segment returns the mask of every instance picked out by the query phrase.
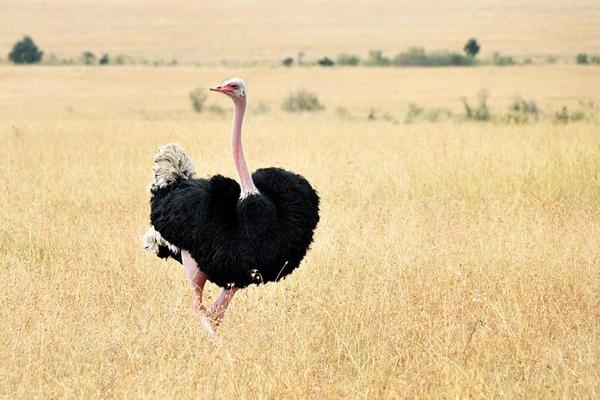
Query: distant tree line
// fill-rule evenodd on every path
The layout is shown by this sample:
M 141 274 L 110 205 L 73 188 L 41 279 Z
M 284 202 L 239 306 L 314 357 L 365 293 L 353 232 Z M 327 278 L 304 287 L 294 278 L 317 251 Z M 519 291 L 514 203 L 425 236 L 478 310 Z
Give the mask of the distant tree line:
M 481 64 L 477 57 L 481 50 L 481 46 L 476 38 L 470 38 L 465 44 L 461 52 L 445 50 L 428 52 L 423 47 L 412 47 L 392 57 L 388 57 L 380 50 L 373 50 L 369 51 L 367 58 L 363 60 L 357 55 L 348 53 L 339 54 L 336 59 L 326 56 L 313 62 L 304 60 L 305 52 L 299 52 L 296 59 L 288 56 L 281 61 L 284 66 L 289 67 L 295 64 L 302 66 L 307 65 L 316 65 L 324 67 L 343 66 L 384 66 L 417 67 L 468 66 Z M 79 59 L 60 59 L 51 53 L 44 63 L 55 64 L 112 65 L 139 64 L 159 66 L 170 65 L 177 65 L 178 61 L 174 59 L 169 61 L 151 61 L 144 59 L 136 59 L 123 55 L 110 55 L 106 53 L 97 55 L 88 50 L 83 52 Z M 8 59 L 15 64 L 34 64 L 42 62 L 44 54 L 31 37 L 26 35 L 14 44 L 12 49 L 8 55 Z M 534 63 L 529 57 L 519 63 L 512 56 L 494 52 L 490 60 L 482 62 L 499 66 Z M 580 65 L 593 64 L 600 65 L 600 55 L 589 55 L 585 53 L 578 53 L 575 58 L 575 62 Z M 546 64 L 554 64 L 558 59 L 554 56 L 547 56 L 545 60 Z

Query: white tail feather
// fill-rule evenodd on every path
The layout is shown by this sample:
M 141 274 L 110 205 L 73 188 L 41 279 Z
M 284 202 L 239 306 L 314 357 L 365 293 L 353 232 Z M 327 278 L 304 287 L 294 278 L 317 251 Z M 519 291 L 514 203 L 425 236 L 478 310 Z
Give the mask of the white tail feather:
M 155 230 L 153 226 L 151 226 L 142 237 L 143 249 L 153 252 L 158 255 L 159 253 L 159 248 L 166 245 L 173 254 L 179 254 L 179 249 L 175 246 L 166 241 L 160 234 L 159 232 Z
M 163 188 L 172 183 L 179 178 L 190 179 L 195 177 L 195 169 L 193 164 L 180 145 L 176 143 L 171 143 L 160 147 L 154 157 L 154 164 L 153 168 L 154 178 L 149 187 L 150 191 L 152 191 Z

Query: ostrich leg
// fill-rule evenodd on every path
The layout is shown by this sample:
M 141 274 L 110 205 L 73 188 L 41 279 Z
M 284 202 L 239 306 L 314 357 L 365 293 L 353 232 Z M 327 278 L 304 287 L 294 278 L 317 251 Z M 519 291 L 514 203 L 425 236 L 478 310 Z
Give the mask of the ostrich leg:
M 192 307 L 195 317 L 211 338 L 215 338 L 215 332 L 211 324 L 210 320 L 206 314 L 206 309 L 202 302 L 203 291 L 207 280 L 207 275 L 200 270 L 196 262 L 186 250 L 181 250 L 182 262 L 183 266 L 186 271 L 187 276 L 194 290 L 194 299 Z
M 227 289 L 222 289 L 219 295 L 212 305 L 208 313 L 208 317 L 214 322 L 216 326 L 220 325 L 226 310 L 231 300 L 238 289 L 234 287 Z

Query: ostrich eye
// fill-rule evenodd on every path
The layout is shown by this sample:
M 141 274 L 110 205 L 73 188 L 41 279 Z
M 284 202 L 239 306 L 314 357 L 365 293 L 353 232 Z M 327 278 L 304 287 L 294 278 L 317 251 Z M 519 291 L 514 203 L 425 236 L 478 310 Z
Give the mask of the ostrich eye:
M 238 87 L 239 86 L 235 84 L 231 84 L 230 87 L 233 89 L 237 89 Z

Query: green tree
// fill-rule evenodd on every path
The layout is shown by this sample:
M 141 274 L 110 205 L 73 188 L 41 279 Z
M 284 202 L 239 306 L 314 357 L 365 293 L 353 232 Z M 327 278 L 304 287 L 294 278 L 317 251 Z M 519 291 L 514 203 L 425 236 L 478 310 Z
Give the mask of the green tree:
M 588 55 L 585 53 L 579 53 L 578 55 L 577 53 L 576 60 L 577 64 L 588 64 L 589 62 Z
M 479 53 L 481 47 L 475 38 L 470 38 L 467 42 L 464 47 L 464 49 L 465 53 L 469 56 L 474 57 Z
M 38 63 L 42 60 L 43 53 L 36 45 L 33 41 L 30 36 L 24 36 L 22 40 L 15 43 L 12 50 L 9 54 L 9 58 L 13 63 L 18 64 L 31 64 Z

